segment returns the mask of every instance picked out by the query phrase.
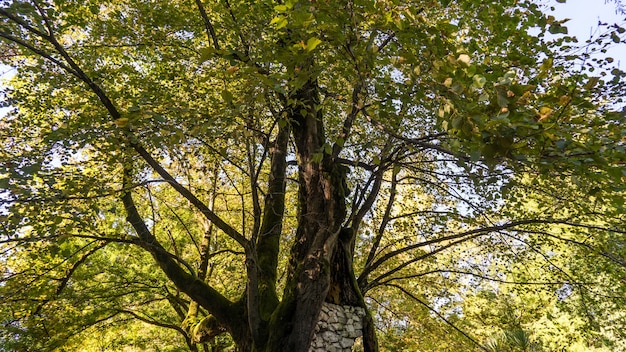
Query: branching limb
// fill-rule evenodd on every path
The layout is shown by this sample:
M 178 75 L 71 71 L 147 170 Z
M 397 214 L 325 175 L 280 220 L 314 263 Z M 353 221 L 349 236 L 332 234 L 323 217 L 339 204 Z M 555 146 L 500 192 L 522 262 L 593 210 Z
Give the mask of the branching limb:
M 428 140 L 432 140 L 432 136 L 413 138 L 409 138 L 402 136 L 388 128 L 389 127 L 377 121 L 367 112 L 366 108 L 362 108 L 362 113 L 366 116 L 367 120 L 371 123 L 377 128 L 382 130 L 389 135 L 394 138 L 403 142 L 417 146 L 425 149 L 438 151 L 439 152 L 465 161 L 469 161 L 472 159 L 470 157 L 447 149 L 439 145 L 427 142 Z M 446 134 L 439 134 L 439 136 L 443 136 Z
M 189 190 L 182 185 L 142 146 L 137 137 L 128 127 L 121 129 L 129 146 L 135 150 L 145 162 L 177 191 L 191 203 L 212 222 L 219 228 L 236 241 L 248 252 L 250 249 L 249 241 L 235 229 L 224 221 L 212 211 L 199 199 Z M 53 29 L 45 11 L 40 9 L 40 13 L 50 33 L 45 38 L 51 43 L 67 64 L 66 65 L 55 59 L 48 53 L 42 51 L 23 41 L 19 40 L 14 42 L 53 62 L 63 69 L 79 78 L 83 82 L 88 85 L 92 92 L 96 95 L 107 110 L 113 121 L 117 120 L 123 116 L 101 87 L 91 79 L 73 59 L 59 42 L 53 34 Z
M 382 160 L 379 168 L 375 171 L 374 176 L 374 181 L 372 185 L 371 189 L 369 193 L 365 198 L 363 203 L 356 212 L 353 209 L 353 215 L 350 220 L 352 225 L 353 233 L 356 235 L 362 221 L 365 216 L 370 210 L 374 204 L 379 193 L 383 182 L 383 178 L 385 171 L 385 167 L 384 169 Z M 391 141 L 388 141 L 381 153 L 383 156 L 388 154 L 392 146 Z
M 485 233 L 479 233 L 459 239 L 459 240 L 451 242 L 445 245 L 424 254 L 413 258 L 410 260 L 406 261 L 390 270 L 380 275 L 368 283 L 363 285 L 362 291 L 365 292 L 376 286 L 380 285 L 380 283 L 383 279 L 392 275 L 398 272 L 408 266 L 414 263 L 418 262 L 434 255 L 459 244 L 480 236 Z M 361 275 L 359 277 L 360 283 L 363 282 L 364 283 L 368 276 Z M 361 281 L 362 276 L 363 280 Z
M 387 286 L 396 288 L 406 295 L 426 308 L 433 313 L 447 324 L 466 338 L 482 350 L 488 352 L 490 351 L 483 346 L 477 341 L 473 338 L 467 333 L 462 330 L 444 316 L 438 311 L 401 286 L 394 284 L 388 284 Z
M 203 4 L 202 5 L 202 0 L 194 0 L 197 6 L 204 23 L 207 34 L 208 39 L 213 41 L 214 48 L 217 51 L 221 50 L 217 36 L 213 26 L 208 16 L 205 8 Z
M 617 254 L 611 253 L 607 251 L 597 247 L 592 246 L 588 243 L 583 242 L 568 238 L 561 237 L 544 231 L 523 231 L 526 233 L 537 234 L 542 235 L 553 238 L 557 240 L 583 247 L 602 256 L 615 263 L 625 268 L 626 268 L 626 259 L 622 257 Z M 611 231 L 603 228 L 598 228 L 597 226 L 590 227 L 593 228 L 604 231 Z M 583 226 L 588 228 L 590 226 Z
M 365 265 L 366 267 L 370 265 L 374 259 L 380 245 L 383 236 L 386 230 L 386 227 L 391 219 L 391 211 L 395 202 L 395 198 L 397 190 L 397 180 L 398 170 L 394 169 L 392 173 L 392 177 L 389 197 L 381 223 L 379 227 L 378 232 L 370 249 Z
M 186 336 L 187 336 L 186 332 L 179 326 L 177 325 L 160 322 L 145 316 L 136 313 L 130 310 L 122 309 L 117 312 L 129 315 L 139 320 L 148 324 L 160 327 L 174 330 Z
M 589 286 L 594 285 L 598 285 L 598 283 L 592 282 L 582 282 L 560 281 L 522 281 L 508 280 L 469 271 L 444 269 L 438 269 L 404 276 L 391 278 L 386 280 L 380 281 L 380 285 L 384 286 L 394 281 L 399 281 L 417 278 L 433 274 L 444 274 L 448 273 L 455 274 L 472 276 L 480 279 L 509 285 L 552 286 L 561 286 L 566 284 L 575 285 L 584 285 Z
M 66 275 L 62 278 L 56 291 L 56 295 L 59 295 L 66 286 L 74 273 L 89 257 L 101 249 L 105 247 L 108 243 L 106 242 L 102 242 L 81 256 L 67 271 Z
M 242 59 L 245 61 L 249 61 L 250 59 L 249 44 L 243 35 L 243 33 L 240 28 L 238 24 L 238 21 L 230 4 L 229 0 L 224 0 L 224 2 L 233 22 L 236 27 L 236 30 L 240 40 L 241 40 L 242 45 L 244 46 L 245 58 Z
M 371 265 L 365 267 L 359 277 L 360 280 L 365 280 L 369 274 L 388 260 L 401 254 L 418 248 L 438 243 L 460 239 L 472 238 L 489 233 L 514 228 L 521 225 L 544 223 L 557 223 L 554 221 L 534 219 L 528 220 L 521 220 L 493 226 L 479 228 L 425 241 L 406 246 L 388 253 L 382 256 L 377 260 L 371 263 Z M 364 278 L 360 279 L 362 275 Z
M 127 221 L 133 226 L 140 240 L 138 244 L 152 254 L 154 258 L 163 271 L 173 283 L 195 301 L 214 315 L 217 319 L 233 328 L 233 319 L 235 315 L 232 310 L 233 304 L 226 298 L 214 289 L 198 278 L 182 269 L 178 264 L 152 234 L 143 220 L 136 207 L 131 192 L 125 192 L 122 196 L 122 201 L 127 214 Z M 128 169 L 125 172 L 125 178 L 128 179 Z

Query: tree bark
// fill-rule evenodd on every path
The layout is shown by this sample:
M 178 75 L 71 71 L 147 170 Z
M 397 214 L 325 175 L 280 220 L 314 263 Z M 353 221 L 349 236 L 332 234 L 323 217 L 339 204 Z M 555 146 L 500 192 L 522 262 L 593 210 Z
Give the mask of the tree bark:
M 358 288 L 352 267 L 352 258 L 354 243 L 354 234 L 351 229 L 342 227 L 346 217 L 346 178 L 347 170 L 325 146 L 326 140 L 321 111 L 319 105 L 319 89 L 315 80 L 311 79 L 291 96 L 294 103 L 290 108 L 290 121 L 299 165 L 298 222 L 295 241 L 291 253 L 287 282 L 282 301 L 278 306 L 272 317 L 270 324 L 271 335 L 265 351 L 288 351 L 305 352 L 309 350 L 322 305 L 325 302 L 366 308 Z

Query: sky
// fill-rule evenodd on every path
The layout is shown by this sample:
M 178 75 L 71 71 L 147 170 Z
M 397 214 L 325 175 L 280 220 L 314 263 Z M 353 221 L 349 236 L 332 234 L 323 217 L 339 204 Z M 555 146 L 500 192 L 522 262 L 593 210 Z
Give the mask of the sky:
M 626 14 L 620 14 L 616 13 L 616 5 L 615 1 L 595 0 L 568 0 L 564 3 L 559 3 L 555 0 L 550 0 L 550 4 L 555 10 L 548 13 L 559 19 L 569 18 L 570 20 L 564 24 L 568 29 L 568 34 L 577 37 L 581 43 L 590 38 L 598 28 L 598 22 L 600 21 L 612 24 L 616 23 L 626 29 Z M 615 62 L 620 64 L 620 69 L 626 70 L 626 43 L 620 43 L 612 46 L 608 49 L 606 55 L 613 58 Z
M 0 90 L 2 86 L 2 81 L 11 77 L 14 70 L 7 66 L 0 64 Z M 9 109 L 10 108 L 1 108 L 0 106 L 0 118 L 4 116 Z
M 607 2 L 604 0 L 567 0 L 563 3 L 560 3 L 556 0 L 547 0 L 548 4 L 554 8 L 554 11 L 548 12 L 558 19 L 563 19 L 568 18 L 571 20 L 564 24 L 568 27 L 568 34 L 576 36 L 580 42 L 583 42 L 591 37 L 598 27 L 598 21 L 606 22 L 610 24 L 616 23 L 626 28 L 626 14 L 617 14 L 615 0 Z M 613 58 L 622 70 L 626 70 L 626 43 L 619 43 L 609 48 L 609 50 L 606 55 Z M 0 65 L 0 87 L 2 79 L 6 79 L 11 77 L 14 71 L 9 67 Z M 0 108 L 0 117 L 2 117 L 7 109 Z

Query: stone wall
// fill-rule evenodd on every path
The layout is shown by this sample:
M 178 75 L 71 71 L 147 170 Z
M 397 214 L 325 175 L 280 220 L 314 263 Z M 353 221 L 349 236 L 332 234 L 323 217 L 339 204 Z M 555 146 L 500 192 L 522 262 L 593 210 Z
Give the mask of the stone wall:
M 365 315 L 365 310 L 360 307 L 337 305 L 325 302 L 322 307 L 317 325 L 315 329 L 315 334 L 309 352 L 351 352 L 355 339 L 362 336 L 362 319 Z

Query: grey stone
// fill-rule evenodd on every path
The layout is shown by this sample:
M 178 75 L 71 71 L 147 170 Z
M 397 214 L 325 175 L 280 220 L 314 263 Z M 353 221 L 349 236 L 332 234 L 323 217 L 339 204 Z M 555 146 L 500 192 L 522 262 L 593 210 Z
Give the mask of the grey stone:
M 349 338 L 345 338 L 344 336 L 341 341 L 341 347 L 343 348 L 347 348 L 351 347 L 354 343 L 354 340 Z

